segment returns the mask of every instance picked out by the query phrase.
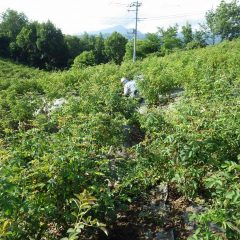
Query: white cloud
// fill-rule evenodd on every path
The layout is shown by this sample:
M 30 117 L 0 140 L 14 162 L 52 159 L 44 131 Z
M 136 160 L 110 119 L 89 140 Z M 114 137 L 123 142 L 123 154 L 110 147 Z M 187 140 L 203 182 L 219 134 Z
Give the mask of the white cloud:
M 81 32 L 98 30 L 115 25 L 122 25 L 126 27 L 134 27 L 134 13 L 127 11 L 127 6 L 132 2 L 128 0 L 60 0 L 0 0 L 0 12 L 4 11 L 8 8 L 23 12 L 32 20 L 45 21 L 50 20 L 66 34 L 72 34 Z M 139 30 L 145 32 L 156 32 L 157 26 L 164 27 L 177 23 L 182 24 L 188 21 L 194 23 L 200 21 L 204 18 L 206 11 L 217 6 L 220 2 L 220 0 L 203 0 L 199 1 L 189 0 L 142 0 L 142 5 L 139 10 L 139 17 L 143 19 L 139 23 Z

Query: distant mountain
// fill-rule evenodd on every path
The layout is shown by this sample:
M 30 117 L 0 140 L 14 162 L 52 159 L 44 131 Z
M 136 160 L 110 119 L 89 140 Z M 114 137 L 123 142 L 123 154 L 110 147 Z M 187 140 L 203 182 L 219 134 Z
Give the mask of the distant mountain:
M 102 33 L 103 35 L 108 34 L 110 34 L 116 31 L 117 32 L 123 35 L 128 35 L 129 30 L 126 28 L 120 25 L 112 27 L 109 28 L 103 29 L 102 29 L 98 31 L 89 32 L 89 34 L 98 35 L 96 34 Z
M 133 34 L 131 34 L 132 30 L 133 29 L 128 29 L 120 25 L 116 26 L 100 30 L 96 31 L 89 32 L 87 33 L 93 35 L 97 35 L 101 33 L 104 37 L 108 37 L 110 35 L 114 32 L 117 32 L 121 34 L 127 38 L 129 39 L 133 38 Z M 138 37 L 139 39 L 143 39 L 145 38 L 145 34 L 142 33 L 138 31 Z M 81 35 L 80 33 L 79 35 Z

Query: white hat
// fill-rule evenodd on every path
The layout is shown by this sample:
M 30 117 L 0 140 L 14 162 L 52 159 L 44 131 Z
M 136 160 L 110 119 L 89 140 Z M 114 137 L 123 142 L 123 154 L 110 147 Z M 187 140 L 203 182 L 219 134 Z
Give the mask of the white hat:
M 123 83 L 123 84 L 127 82 L 128 80 L 124 77 L 121 78 L 121 83 Z

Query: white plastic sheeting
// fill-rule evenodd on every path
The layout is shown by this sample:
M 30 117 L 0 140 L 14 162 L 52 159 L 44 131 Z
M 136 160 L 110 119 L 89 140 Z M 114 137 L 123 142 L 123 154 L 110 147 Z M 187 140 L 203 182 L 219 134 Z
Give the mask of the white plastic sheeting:
M 40 114 L 40 113 L 47 114 L 48 114 L 58 109 L 62 108 L 63 105 L 67 103 L 67 100 L 64 98 L 62 98 L 56 99 L 51 102 L 47 102 L 45 98 L 42 98 L 43 104 L 43 106 L 35 111 L 34 115 L 36 116 Z

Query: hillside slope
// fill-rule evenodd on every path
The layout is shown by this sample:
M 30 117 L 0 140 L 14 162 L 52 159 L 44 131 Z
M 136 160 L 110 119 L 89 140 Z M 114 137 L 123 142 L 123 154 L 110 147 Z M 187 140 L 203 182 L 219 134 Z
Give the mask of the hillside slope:
M 15 78 L 22 79 L 26 79 L 33 78 L 37 76 L 42 76 L 45 74 L 44 71 L 42 71 L 22 65 L 19 64 L 19 65 L 7 60 L 3 59 L 0 58 L 0 76 L 1 80 L 5 80 Z
M 0 173 L 1 177 L 0 192 L 0 235 L 2 239 L 65 239 L 154 239 L 163 231 L 174 229 L 176 239 L 222 239 L 239 239 L 240 225 L 240 176 L 239 172 L 240 142 L 240 66 L 240 39 L 207 48 L 171 54 L 163 58 L 151 57 L 136 63 L 127 62 L 119 66 L 108 64 L 79 70 L 51 73 L 46 73 L 0 60 Z M 142 115 L 137 110 L 140 105 L 138 100 L 122 97 L 122 87 L 119 80 L 123 76 L 133 78 L 142 74 L 144 79 L 138 81 L 140 92 L 145 101 L 146 111 Z M 202 210 L 193 216 L 197 231 L 189 230 L 184 217 L 188 208 L 196 206 Z M 56 99 L 64 99 L 64 105 L 52 111 L 49 110 Z M 164 203 L 156 194 L 156 189 L 162 189 L 163 184 L 168 193 L 164 195 Z M 176 98 L 171 94 L 180 88 L 184 93 Z M 101 229 L 109 232 L 109 237 L 102 236 Z M 156 213 L 155 209 L 162 210 L 163 203 L 165 214 Z M 127 229 L 127 236 L 122 233 Z

